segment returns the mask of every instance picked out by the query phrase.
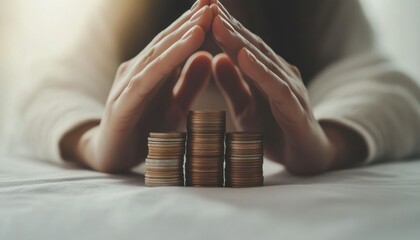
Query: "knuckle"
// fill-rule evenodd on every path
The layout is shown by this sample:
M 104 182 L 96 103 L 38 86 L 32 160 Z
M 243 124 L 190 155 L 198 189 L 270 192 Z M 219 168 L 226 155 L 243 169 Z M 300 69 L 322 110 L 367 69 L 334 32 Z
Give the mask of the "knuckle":
M 270 70 L 281 78 L 284 78 L 285 77 L 285 73 L 284 72 L 278 64 L 271 60 L 269 58 L 267 64 Z
M 269 67 L 267 65 L 263 64 L 262 63 L 263 70 L 265 74 L 270 75 L 271 72 Z
M 290 64 L 289 64 L 293 72 L 299 77 L 301 77 L 301 74 L 299 68 L 297 66 Z
M 175 69 L 177 66 L 175 66 L 175 64 L 167 60 L 164 55 L 159 55 L 161 56 L 156 57 L 155 61 L 153 65 L 156 66 L 162 66 L 160 67 L 152 67 L 155 69 L 155 73 L 158 74 L 159 78 L 162 78 L 160 79 L 167 77 L 167 76 L 171 70 Z
M 178 28 L 172 32 L 169 36 L 169 37 L 171 40 L 175 40 L 176 38 L 176 40 L 181 39 L 181 38 L 184 34 L 184 33 L 182 29 L 183 28 Z
M 143 99 L 149 91 L 149 89 L 148 89 L 143 86 L 141 86 L 141 79 L 139 78 L 133 78 L 131 79 L 130 79 L 129 83 L 126 88 L 127 88 L 128 91 L 125 93 L 130 94 L 134 94 L 137 98 L 138 99 Z
M 254 34 L 254 35 L 256 38 L 257 42 L 257 46 L 260 50 L 266 54 L 270 51 L 269 50 L 266 44 L 262 39 L 262 38 Z
M 269 60 L 271 61 L 268 61 L 268 67 L 274 71 L 280 73 L 281 73 L 281 72 L 277 64 L 276 65 L 273 61 Z
M 135 88 L 136 84 L 137 84 L 137 80 L 135 78 L 131 78 L 129 81 L 128 86 L 127 84 L 127 89 L 131 89 Z
M 276 54 L 272 51 L 268 49 L 266 51 L 265 49 L 267 57 L 271 59 L 273 59 L 273 61 L 278 61 L 278 55 Z
M 240 31 L 244 30 L 244 26 L 237 20 L 233 18 L 232 21 L 234 26 L 236 26 L 237 30 Z
M 129 64 L 129 61 L 128 61 L 121 63 L 117 70 L 117 71 L 116 75 L 119 76 L 123 75 L 127 68 Z
M 235 26 L 237 27 L 238 31 L 244 31 L 242 32 L 247 31 L 248 31 L 246 27 L 239 21 L 235 18 L 232 17 L 232 20 Z
M 295 65 L 291 64 L 289 64 L 290 68 L 294 71 L 299 71 L 297 67 Z
M 150 51 L 149 49 L 147 53 L 143 58 L 143 63 L 147 63 L 146 64 L 151 62 L 151 61 L 155 56 L 156 51 L 156 47 L 154 46 L 150 48 Z
M 162 41 L 165 36 L 167 35 L 166 32 L 167 31 L 163 31 L 161 32 L 155 37 L 154 42 L 156 43 Z
M 246 39 L 242 37 L 240 39 L 242 40 L 243 44 L 248 50 L 253 51 L 254 48 L 255 50 L 255 46 L 254 46 Z
M 279 81 L 280 90 L 282 91 L 282 94 L 289 94 L 291 93 L 291 89 L 289 85 L 284 81 L 280 80 L 282 81 Z

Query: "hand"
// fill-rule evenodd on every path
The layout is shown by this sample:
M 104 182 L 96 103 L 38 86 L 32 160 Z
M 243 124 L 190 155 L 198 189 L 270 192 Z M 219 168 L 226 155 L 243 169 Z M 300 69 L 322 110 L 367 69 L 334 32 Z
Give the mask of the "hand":
M 199 0 L 194 6 L 154 39 L 139 55 L 125 63 L 121 64 L 117 73 L 105 107 L 105 112 L 99 124 L 95 123 L 88 124 L 77 129 L 66 136 L 62 142 L 62 148 L 66 158 L 73 158 L 96 170 L 106 172 L 117 172 L 127 170 L 144 160 L 147 153 L 147 136 L 150 131 L 175 131 L 184 119 L 191 104 L 200 91 L 204 89 L 210 78 L 211 72 L 211 55 L 204 52 L 199 52 L 193 55 L 201 46 L 205 39 L 206 32 L 210 29 L 214 14 L 208 6 L 209 0 Z M 186 61 L 186 63 L 180 75 L 179 66 Z
M 281 163 L 291 172 L 297 174 L 316 174 L 332 169 L 345 167 L 363 159 L 366 153 L 365 146 L 360 136 L 346 127 L 330 122 L 318 122 L 313 115 L 307 91 L 302 81 L 298 68 L 288 63 L 279 56 L 257 36 L 243 26 L 229 14 L 222 4 L 219 2 L 211 7 L 216 16 L 213 21 L 212 30 L 214 39 L 227 54 L 220 54 L 213 59 L 212 67 L 216 81 L 226 100 L 235 123 L 238 129 L 250 131 L 263 131 L 265 140 L 265 154 L 270 158 Z

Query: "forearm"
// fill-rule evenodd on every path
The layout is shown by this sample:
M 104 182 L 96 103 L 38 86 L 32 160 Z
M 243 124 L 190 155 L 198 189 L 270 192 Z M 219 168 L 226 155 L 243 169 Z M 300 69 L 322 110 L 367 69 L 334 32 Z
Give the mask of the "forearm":
M 69 132 L 64 136 L 60 142 L 60 149 L 62 153 L 64 159 L 78 162 L 83 164 L 87 166 L 92 166 L 90 159 L 93 159 L 93 152 L 90 151 L 89 145 L 93 144 L 92 141 L 93 141 L 94 131 L 97 131 L 98 125 L 99 127 L 99 122 L 89 122 L 76 128 Z
M 357 58 L 340 63 L 321 74 L 309 88 L 316 118 L 322 122 L 334 122 L 354 131 L 359 135 L 368 148 L 365 157 L 362 161 L 381 161 L 408 157 L 419 153 L 420 114 L 419 110 L 420 102 L 420 91 L 414 80 L 405 75 L 387 61 L 377 56 L 368 58 Z
M 90 13 L 84 24 L 78 27 L 71 21 L 65 24 L 57 23 L 57 28 L 51 29 L 55 34 L 42 36 L 43 44 L 50 45 L 51 48 L 29 54 L 31 66 L 25 66 L 25 75 L 30 81 L 26 82 L 17 89 L 16 96 L 20 96 L 18 100 L 16 119 L 17 128 L 22 128 L 19 138 L 24 141 L 31 155 L 40 159 L 58 162 L 65 160 L 59 145 L 64 135 L 89 122 L 99 121 L 102 116 L 105 103 L 117 67 L 120 61 L 119 57 L 118 42 L 116 35 L 106 22 L 96 21 L 103 19 L 97 15 L 103 14 L 100 6 L 89 8 Z M 54 35 L 72 37 L 58 43 Z
M 353 129 L 332 121 L 321 121 L 320 124 L 331 144 L 334 151 L 332 161 L 329 165 L 328 170 L 336 170 L 351 167 L 361 163 L 366 159 L 367 155 L 367 145 L 364 139 L 358 132 Z

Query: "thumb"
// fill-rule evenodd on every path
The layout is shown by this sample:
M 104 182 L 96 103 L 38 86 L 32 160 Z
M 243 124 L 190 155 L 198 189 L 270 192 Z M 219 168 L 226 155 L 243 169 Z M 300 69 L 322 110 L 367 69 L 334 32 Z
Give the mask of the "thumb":
M 234 113 L 234 117 L 237 117 L 243 114 L 246 109 L 252 102 L 252 96 L 251 91 L 249 85 L 245 81 L 228 56 L 224 53 L 218 55 L 213 59 L 212 64 L 212 68 L 213 74 L 215 78 L 216 83 L 223 95 L 228 105 L 230 111 Z
M 173 94 L 174 100 L 177 104 L 183 111 L 187 111 L 190 107 L 196 98 L 208 85 L 211 75 L 211 63 L 212 55 L 207 52 L 202 51 L 194 54 L 188 59 L 182 71 L 179 79 L 173 89 Z

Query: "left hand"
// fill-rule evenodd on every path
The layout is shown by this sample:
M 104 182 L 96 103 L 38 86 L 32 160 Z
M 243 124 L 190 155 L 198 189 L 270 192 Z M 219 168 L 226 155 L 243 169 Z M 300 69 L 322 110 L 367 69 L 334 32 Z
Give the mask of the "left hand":
M 265 43 L 257 36 L 248 30 L 229 14 L 219 1 L 211 6 L 212 10 L 218 14 L 213 21 L 212 30 L 214 39 L 225 53 L 220 54 L 213 59 L 212 67 L 216 82 L 226 99 L 235 124 L 238 129 L 248 131 L 260 131 L 264 133 L 265 154 L 271 159 L 281 163 L 291 172 L 297 174 L 317 174 L 335 168 L 340 168 L 354 163 L 354 159 L 348 158 L 363 159 L 364 155 L 364 145 L 357 147 L 357 153 L 348 151 L 356 149 L 348 149 L 349 141 L 360 140 L 360 136 L 343 126 L 329 122 L 320 122 L 316 120 L 312 111 L 308 93 L 297 67 L 290 64 L 280 57 Z

